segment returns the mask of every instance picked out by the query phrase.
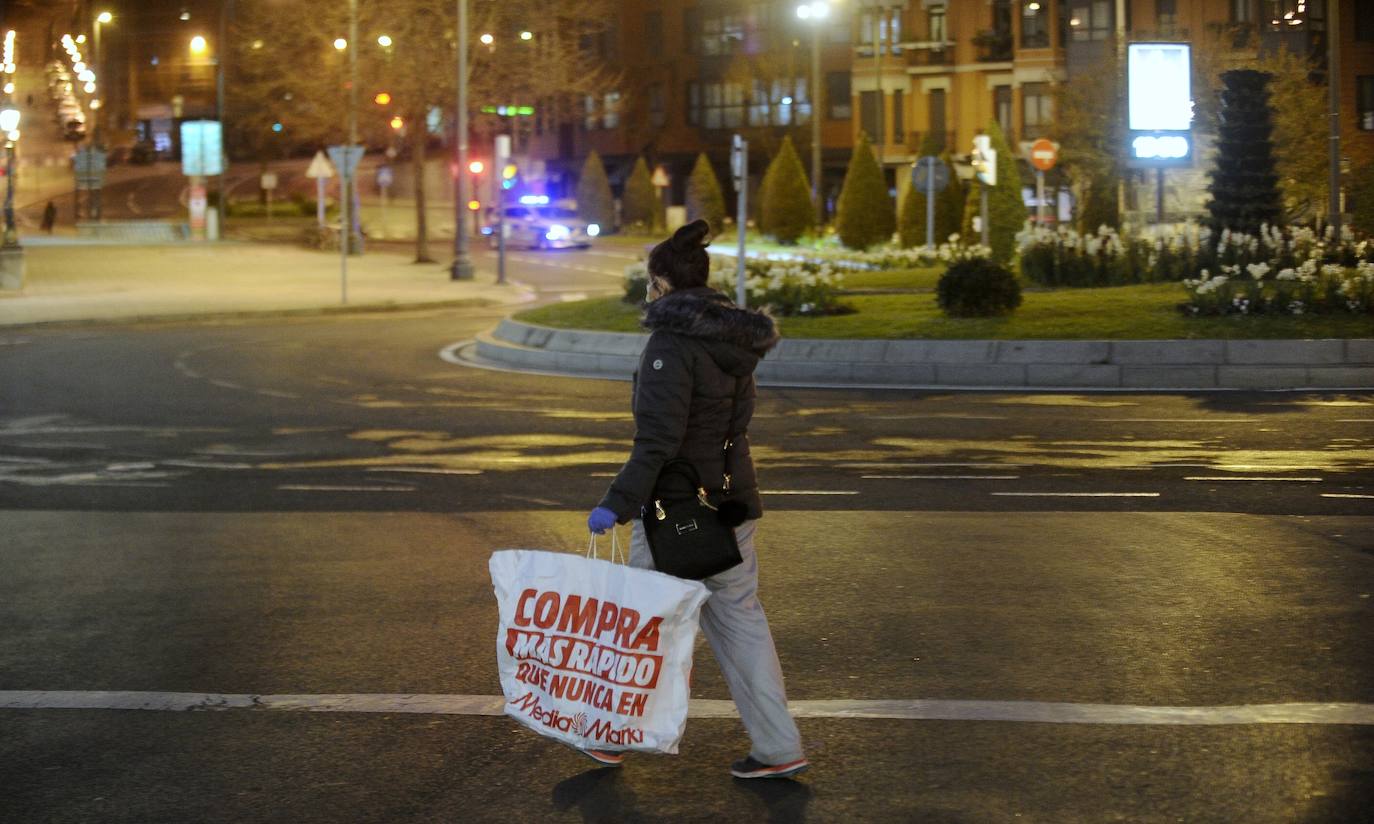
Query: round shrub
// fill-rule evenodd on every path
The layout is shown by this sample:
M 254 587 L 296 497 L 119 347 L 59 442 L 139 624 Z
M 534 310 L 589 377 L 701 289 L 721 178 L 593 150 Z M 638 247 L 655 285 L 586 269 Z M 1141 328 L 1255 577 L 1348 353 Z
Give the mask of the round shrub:
M 987 317 L 1009 314 L 1022 303 L 1021 285 L 1008 269 L 986 258 L 976 257 L 955 262 L 941 277 L 937 287 L 937 303 L 947 314 L 956 317 Z

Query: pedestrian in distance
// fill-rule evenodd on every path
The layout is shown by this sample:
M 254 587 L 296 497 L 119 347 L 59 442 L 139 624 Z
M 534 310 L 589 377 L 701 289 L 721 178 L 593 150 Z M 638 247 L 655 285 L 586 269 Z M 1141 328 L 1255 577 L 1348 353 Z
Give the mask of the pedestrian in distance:
M 731 764 L 731 774 L 738 778 L 790 777 L 808 768 L 797 726 L 788 711 L 782 672 L 764 610 L 757 596 L 758 570 L 754 538 L 762 507 L 746 432 L 756 404 L 754 368 L 780 338 L 772 319 L 763 313 L 734 305 L 726 296 L 709 287 L 708 222 L 696 219 L 653 248 L 648 260 L 648 304 L 642 324 L 652 332 L 641 356 L 631 392 L 635 431 L 631 454 L 588 519 L 589 530 L 598 534 L 627 522 L 632 524 L 630 566 L 655 568 L 642 521 L 661 470 L 671 459 L 686 458 L 695 466 L 705 489 L 727 492 L 743 522 L 734 528 L 742 562 L 702 581 L 711 593 L 700 612 L 700 626 L 718 661 L 752 743 L 748 756 Z M 589 749 L 583 753 L 606 765 L 620 764 L 624 753 Z
M 57 210 L 53 202 L 50 199 L 44 209 L 41 221 L 41 227 L 43 231 L 50 235 L 52 234 L 55 226 L 57 215 Z

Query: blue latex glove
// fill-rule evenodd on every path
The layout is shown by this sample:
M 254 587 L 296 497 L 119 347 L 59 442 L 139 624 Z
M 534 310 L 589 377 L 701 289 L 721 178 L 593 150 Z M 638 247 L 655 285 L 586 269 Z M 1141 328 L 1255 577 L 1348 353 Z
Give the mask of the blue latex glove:
M 597 534 L 604 534 L 606 530 L 613 528 L 617 520 L 617 515 L 612 511 L 603 507 L 597 507 L 590 514 L 588 518 L 588 527 L 591 532 Z

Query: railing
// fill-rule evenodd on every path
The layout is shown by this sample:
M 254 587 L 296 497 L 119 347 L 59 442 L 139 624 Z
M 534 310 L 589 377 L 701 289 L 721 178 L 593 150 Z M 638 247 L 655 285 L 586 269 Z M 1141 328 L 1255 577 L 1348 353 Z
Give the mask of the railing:
M 976 60 L 980 62 L 996 62 L 1011 61 L 1013 54 L 1013 40 L 1010 31 L 999 31 L 985 30 L 980 32 L 971 40 L 978 50 Z

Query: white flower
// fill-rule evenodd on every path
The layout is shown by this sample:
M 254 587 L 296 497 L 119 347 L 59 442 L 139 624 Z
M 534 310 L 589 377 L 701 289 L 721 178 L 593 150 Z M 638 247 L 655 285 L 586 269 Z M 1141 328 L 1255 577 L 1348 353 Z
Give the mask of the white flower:
M 1270 268 L 1268 264 L 1263 262 L 1248 264 L 1246 268 L 1250 275 L 1257 281 L 1262 280 L 1264 275 L 1268 273 Z

